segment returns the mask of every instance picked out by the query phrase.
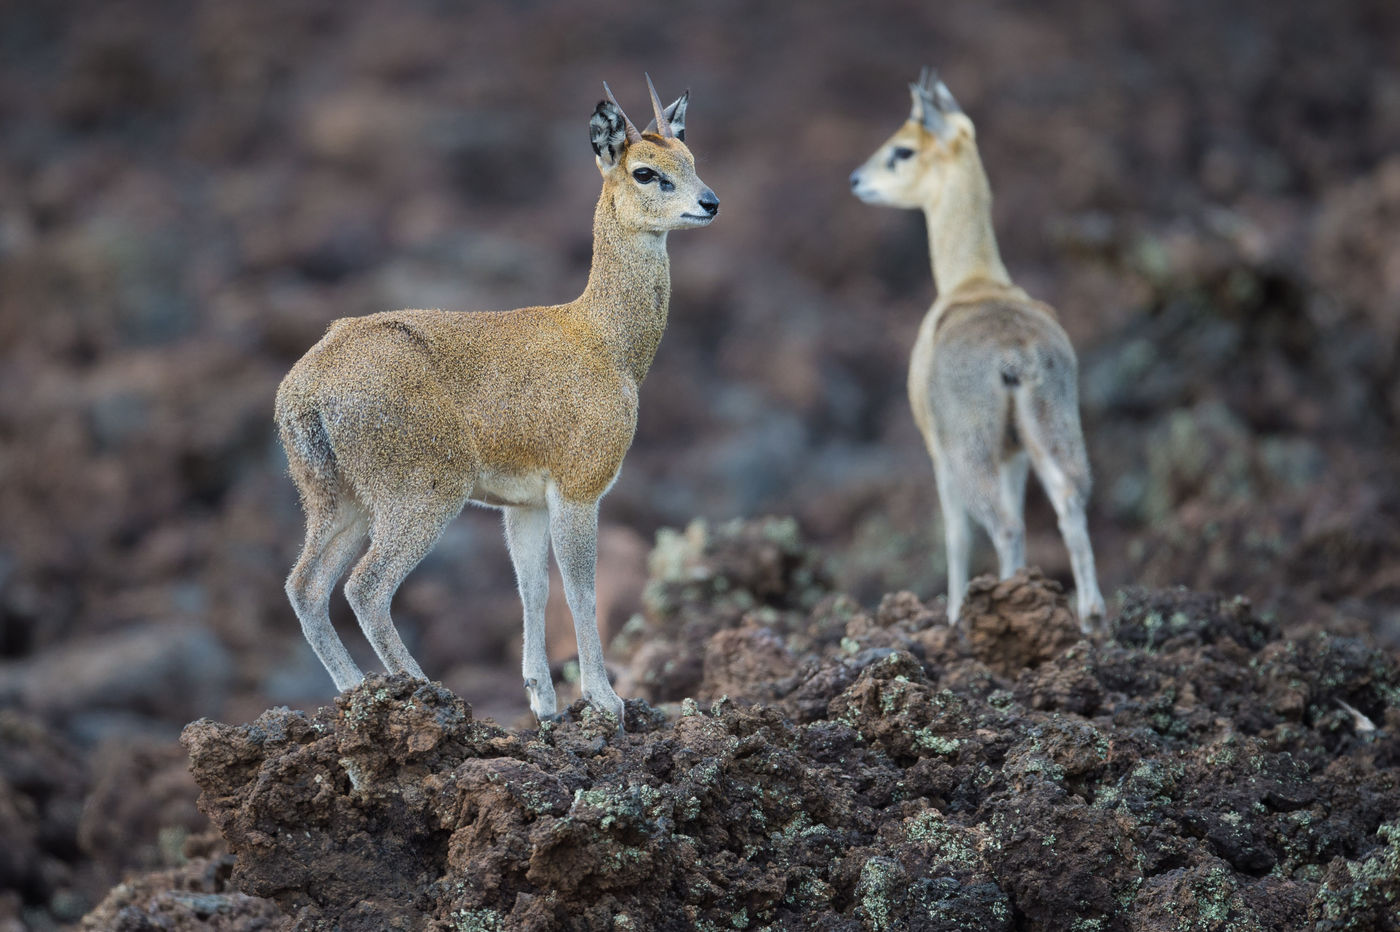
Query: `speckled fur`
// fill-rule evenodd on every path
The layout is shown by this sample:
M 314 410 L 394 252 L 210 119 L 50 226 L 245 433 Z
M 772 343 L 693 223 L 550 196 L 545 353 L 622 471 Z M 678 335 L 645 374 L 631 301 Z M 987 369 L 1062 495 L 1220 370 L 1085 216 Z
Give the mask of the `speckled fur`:
M 337 320 L 283 380 L 277 395 L 275 416 L 307 517 L 307 541 L 286 587 L 309 640 L 341 691 L 364 678 L 331 628 L 327 607 L 330 592 L 369 538 L 369 549 L 350 572 L 345 591 L 365 633 L 390 672 L 424 675 L 393 629 L 387 608 L 395 590 L 469 500 L 505 509 L 507 535 L 525 607 L 525 676 L 533 710 L 543 718 L 556 710 L 542 635 L 549 544 L 552 540 L 577 628 L 585 697 L 620 715 L 622 705 L 606 679 L 594 614 L 593 587 L 598 501 L 615 480 L 636 428 L 638 393 L 666 326 L 670 288 L 667 231 L 709 224 L 718 200 L 696 175 L 693 158 L 681 139 L 688 94 L 663 111 L 670 119 L 664 132 L 640 134 L 613 101 L 599 103 L 589 130 L 604 183 L 594 216 L 594 261 L 584 294 L 567 304 L 499 312 L 403 310 Z M 649 167 L 658 177 L 642 184 L 633 173 Z
M 867 203 L 924 210 L 938 298 L 922 323 L 911 357 L 908 388 L 913 413 L 933 459 L 947 544 L 950 620 L 956 621 L 966 588 L 970 546 L 969 515 L 989 531 L 997 551 L 1001 577 L 1007 578 L 1024 563 L 1023 495 L 1029 467 L 1034 466 L 1056 509 L 1077 582 L 1080 623 L 1087 633 L 1104 612 L 1084 515 L 1091 482 L 1078 411 L 1076 356 L 1052 309 L 1013 284 L 1000 256 L 990 219 L 991 191 L 976 147 L 975 129 L 943 84 L 927 74 L 913 86 L 911 117 L 850 177 L 854 193 Z

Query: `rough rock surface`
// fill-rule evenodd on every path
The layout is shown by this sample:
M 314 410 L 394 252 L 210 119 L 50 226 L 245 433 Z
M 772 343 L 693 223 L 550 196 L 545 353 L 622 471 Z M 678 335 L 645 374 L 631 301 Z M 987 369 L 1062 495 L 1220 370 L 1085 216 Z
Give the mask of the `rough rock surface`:
M 681 656 L 702 658 L 700 700 L 660 706 L 629 699 L 625 734 L 607 717 L 578 702 L 557 722 L 518 732 L 474 719 L 467 705 L 439 685 L 377 676 L 314 714 L 275 708 L 246 726 L 195 721 L 183 733 L 201 801 L 234 856 L 231 887 L 274 904 L 291 928 L 390 929 L 1275 929 L 1394 929 L 1400 801 L 1400 663 L 1349 638 L 1284 639 L 1244 601 L 1176 590 L 1132 591 L 1101 642 L 1082 641 L 1058 585 L 1030 571 L 1004 582 L 979 581 L 965 631 L 947 628 L 942 611 L 900 592 L 867 614 L 839 597 L 817 598 L 806 612 L 764 610 L 764 598 L 795 606 L 807 589 L 754 570 L 780 523 L 756 522 L 715 534 L 692 531 L 690 575 L 756 608 L 675 627 L 695 605 L 685 588 L 652 587 L 651 612 L 631 637 L 670 637 Z M 756 559 L 733 561 L 743 539 Z M 655 658 L 638 648 L 633 658 L 646 668 Z
M 82 928 L 94 932 L 202 932 L 272 932 L 287 927 L 286 919 L 273 902 L 238 892 L 228 884 L 235 859 L 225 851 L 211 851 L 206 849 L 222 847 L 220 840 L 215 836 L 211 839 L 191 839 L 184 851 L 191 857 L 179 867 L 156 871 L 135 877 L 114 887 L 99 905 L 83 919 Z
M 1247 595 L 1254 610 L 1215 600 L 1136 612 L 1115 643 L 1145 657 L 1229 648 L 1191 620 L 1246 626 L 1238 640 L 1265 663 L 1322 633 L 1400 648 L 1400 87 L 1400 5 L 1394 0 L 945 4 L 922 1 L 670 4 L 662 22 L 626 0 L 483 5 L 437 2 L 71 0 L 0 4 L 0 837 L 0 931 L 53 932 L 73 922 L 134 870 L 182 870 L 182 839 L 207 827 L 177 734 L 195 716 L 247 723 L 271 706 L 317 707 L 331 685 L 303 639 L 282 588 L 303 528 L 269 415 L 277 382 L 336 317 L 402 307 L 502 308 L 570 298 L 584 283 L 597 176 L 581 129 L 606 77 L 635 117 L 646 67 L 664 92 L 694 87 L 693 144 L 726 207 L 715 229 L 674 238 L 671 322 L 643 391 L 636 442 L 601 514 L 599 623 L 610 636 L 638 611 L 647 544 L 658 528 L 725 515 L 792 514 L 827 556 L 825 570 L 802 583 L 803 557 L 780 542 L 765 557 L 735 542 L 733 575 L 750 559 L 785 588 L 664 581 L 700 592 L 666 624 L 653 608 L 611 652 L 624 695 L 645 697 L 675 721 L 682 697 L 765 701 L 802 728 L 829 721 L 828 705 L 880 651 L 907 650 L 956 695 L 1003 689 L 1027 711 L 1097 719 L 1120 712 L 1120 689 L 1087 644 L 1008 673 L 940 625 L 943 555 L 928 461 L 904 395 L 909 346 L 933 295 L 922 218 L 858 203 L 844 178 L 907 113 L 902 88 L 924 63 L 938 67 L 978 126 L 1004 259 L 1018 282 L 1055 305 L 1079 352 L 1083 417 L 1096 481 L 1088 516 L 1106 592 L 1128 584 Z M 528 714 L 518 680 L 520 607 L 497 515 L 471 509 L 405 584 L 394 607 L 399 629 L 434 677 L 502 724 Z M 1351 904 L 1382 904 L 1389 851 L 1378 835 L 1314 877 L 1221 882 L 1214 863 L 1152 866 L 1131 921 L 1176 927 L 1175 902 L 1221 895 L 1275 928 L 1318 888 L 1332 898 L 1317 921 L 1344 922 Z M 1233 690 L 1183 665 L 1152 671 L 1158 715 L 1203 715 Z M 1071 578 L 1052 509 L 1034 482 L 1028 498 L 1028 557 L 1052 580 Z M 573 646 L 559 585 L 549 611 L 551 662 L 567 674 Z M 1295 717 L 1335 656 L 1292 688 L 1251 694 Z M 357 661 L 376 663 L 340 595 L 331 610 Z M 1346 730 L 1349 713 L 1326 701 L 1323 729 Z M 1229 716 L 1257 720 L 1244 698 L 1228 701 Z

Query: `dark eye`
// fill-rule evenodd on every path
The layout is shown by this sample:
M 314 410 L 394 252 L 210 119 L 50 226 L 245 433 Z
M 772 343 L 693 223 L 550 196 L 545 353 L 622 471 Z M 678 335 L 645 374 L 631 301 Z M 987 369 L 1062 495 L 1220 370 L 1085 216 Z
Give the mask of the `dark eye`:
M 896 147 L 892 153 L 893 158 L 897 160 L 903 160 L 911 158 L 914 154 L 914 150 L 907 147 Z
M 657 174 L 654 170 L 645 167 L 641 167 L 634 170 L 632 174 L 635 180 L 641 184 L 649 184 L 657 178 Z

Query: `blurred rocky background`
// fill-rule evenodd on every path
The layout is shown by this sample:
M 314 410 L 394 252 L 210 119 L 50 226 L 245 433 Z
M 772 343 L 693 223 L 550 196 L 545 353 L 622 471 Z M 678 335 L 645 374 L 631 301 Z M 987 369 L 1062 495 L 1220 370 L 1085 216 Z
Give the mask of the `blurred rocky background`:
M 907 114 L 906 82 L 934 64 L 977 124 L 1004 256 L 1018 282 L 1056 306 L 1080 353 L 1084 418 L 1097 479 L 1091 527 L 1105 587 L 1181 585 L 1245 595 L 1286 633 L 1337 631 L 1400 647 L 1400 103 L 1400 6 L 1386 0 L 991 3 L 638 4 L 99 0 L 0 4 L 0 832 L 16 853 L 0 856 L 0 928 L 45 928 L 79 917 L 124 870 L 171 863 L 186 831 L 204 826 L 175 736 L 194 717 L 248 722 L 273 704 L 312 709 L 332 693 L 281 592 L 302 521 L 270 420 L 277 381 L 334 318 L 402 306 L 497 309 L 571 299 L 586 280 L 596 177 L 585 126 L 606 78 L 634 115 L 645 113 L 644 69 L 667 99 L 691 87 L 688 141 L 724 208 L 712 229 L 672 236 L 672 321 L 643 392 L 637 441 L 604 508 L 599 596 L 613 634 L 641 607 L 646 557 L 659 528 L 760 513 L 789 514 L 824 551 L 831 584 L 869 607 L 890 590 L 941 593 L 943 565 L 931 471 L 903 396 L 906 354 L 933 294 L 921 216 L 865 207 L 849 195 L 845 177 Z M 522 721 L 517 598 L 497 516 L 475 509 L 456 523 L 396 599 L 398 626 L 429 673 L 504 725 Z M 1028 555 L 1051 579 L 1070 580 L 1050 507 L 1032 487 Z M 551 652 L 566 674 L 573 646 L 556 585 Z M 339 596 L 333 613 L 362 664 L 373 659 Z

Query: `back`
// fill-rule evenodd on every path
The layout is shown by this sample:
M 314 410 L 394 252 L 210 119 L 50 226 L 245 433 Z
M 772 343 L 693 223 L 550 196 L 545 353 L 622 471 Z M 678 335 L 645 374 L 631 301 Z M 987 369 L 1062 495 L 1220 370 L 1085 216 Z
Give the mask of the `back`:
M 1036 384 L 1042 392 L 1061 402 L 1077 406 L 1077 361 L 1069 339 L 1047 308 L 1028 302 L 996 299 L 955 304 L 944 309 L 935 319 L 928 352 L 927 377 L 921 389 L 927 392 L 934 419 L 938 419 L 939 412 L 981 402 L 995 404 L 992 399 L 1019 386 Z
M 993 299 L 954 304 L 943 309 L 934 325 L 932 352 L 935 369 L 998 362 L 1024 354 L 1052 368 L 1061 366 L 1072 372 L 1076 365 L 1074 351 L 1063 329 L 1044 305 L 1003 299 Z

